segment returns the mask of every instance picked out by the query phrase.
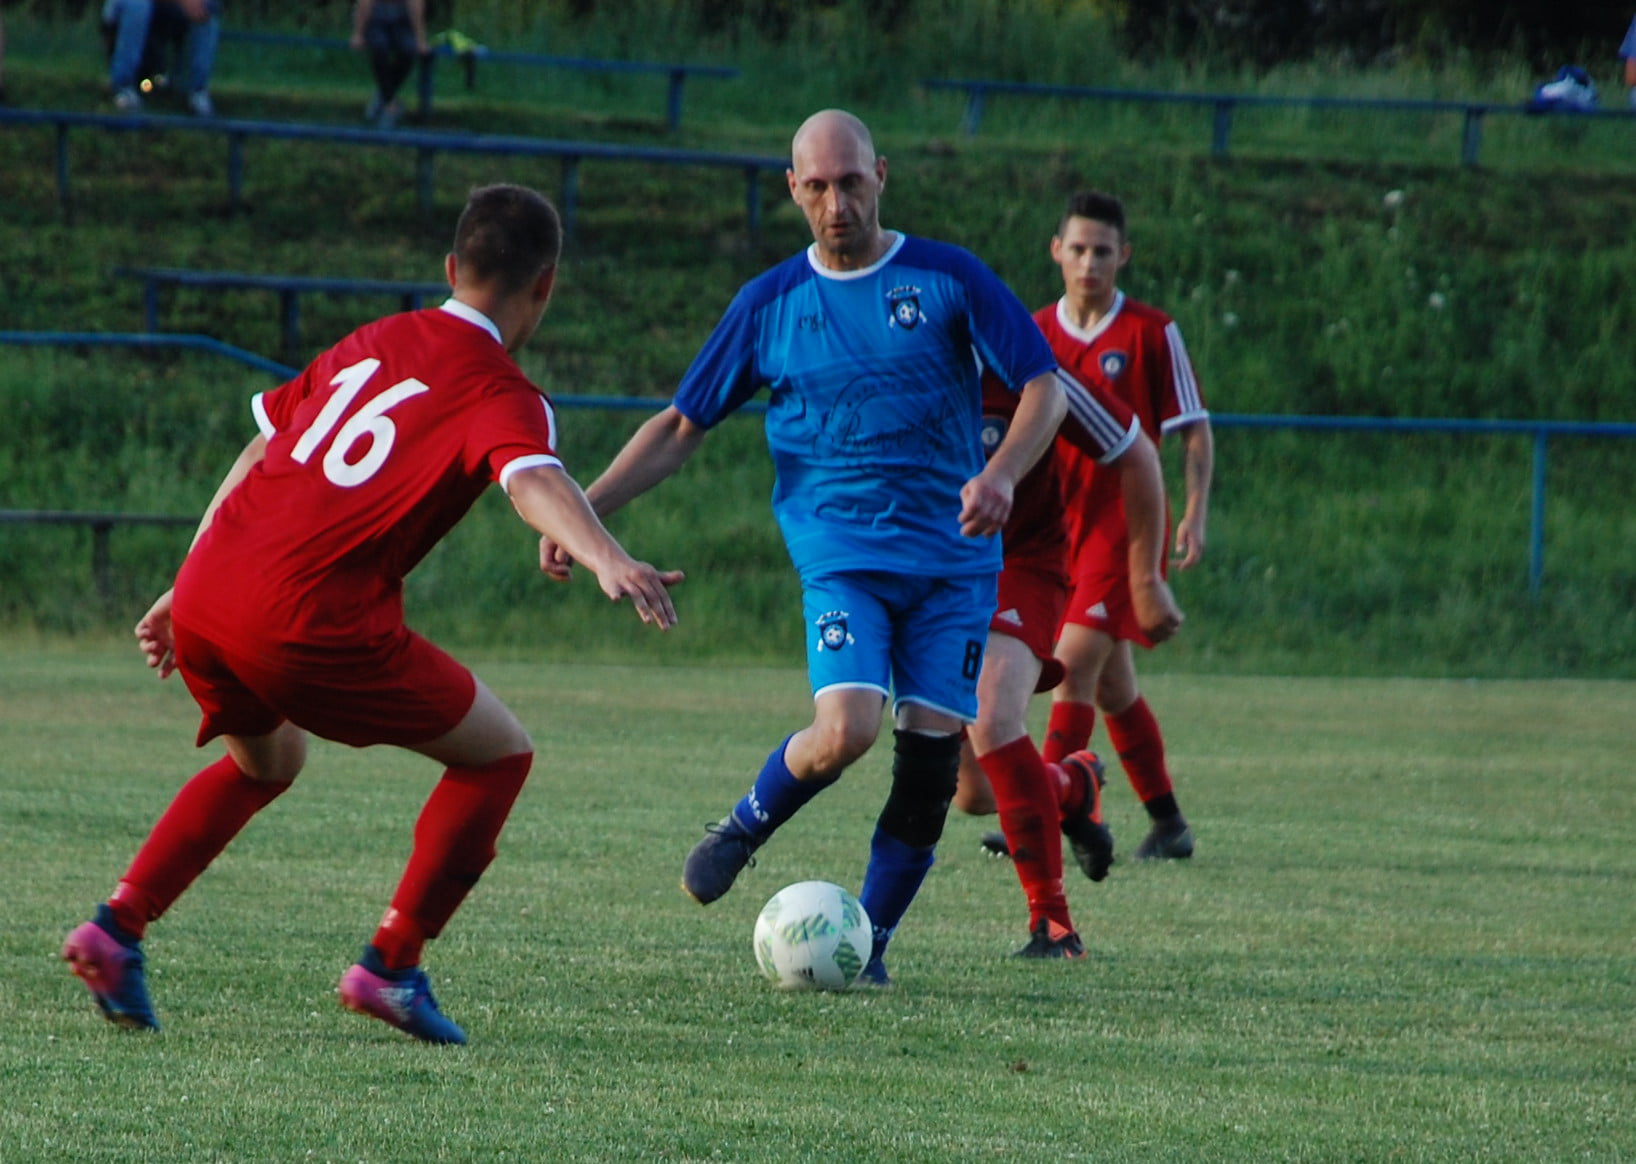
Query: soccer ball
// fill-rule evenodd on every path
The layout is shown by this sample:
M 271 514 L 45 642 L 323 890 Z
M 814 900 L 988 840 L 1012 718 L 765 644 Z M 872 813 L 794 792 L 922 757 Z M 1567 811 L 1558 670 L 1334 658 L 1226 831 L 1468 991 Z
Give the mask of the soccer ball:
M 871 922 L 858 898 L 838 885 L 818 879 L 791 884 L 774 895 L 762 909 L 755 924 L 753 941 L 756 961 L 765 977 L 783 990 L 845 990 L 852 985 L 868 960 L 873 946 Z

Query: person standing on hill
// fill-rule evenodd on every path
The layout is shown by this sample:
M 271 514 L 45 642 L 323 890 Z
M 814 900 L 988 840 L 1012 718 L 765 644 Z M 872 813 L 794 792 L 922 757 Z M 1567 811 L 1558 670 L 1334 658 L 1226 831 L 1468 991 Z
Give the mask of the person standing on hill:
M 356 747 L 391 743 L 446 766 L 416 824 L 408 867 L 369 945 L 340 981 L 340 1002 L 429 1043 L 463 1043 L 466 1035 L 439 1010 L 420 960 L 495 856 L 495 843 L 533 763 L 532 743 L 514 714 L 462 664 L 404 625 L 402 579 L 461 518 L 491 482 L 498 482 L 523 520 L 588 564 L 609 599 L 629 599 L 641 620 L 666 630 L 677 620 L 667 589 L 683 577 L 633 560 L 601 524 L 557 455 L 555 410 L 512 359 L 540 324 L 554 287 L 561 242 L 560 218 L 548 199 L 524 187 L 497 184 L 471 192 L 444 267 L 453 293 L 442 307 L 391 316 L 361 328 L 318 357 L 299 377 L 251 401 L 259 429 L 218 487 L 174 583 L 137 625 L 138 643 L 161 679 L 178 671 L 203 713 L 199 745 L 221 736 L 228 753 L 184 784 L 105 903 L 68 937 L 61 952 L 109 1020 L 129 1028 L 157 1028 L 140 949 L 148 924 L 162 916 L 254 816 L 287 791 L 305 764 L 308 732 Z
M 1062 841 L 1066 835 L 1080 869 L 1094 882 L 1105 878 L 1113 858 L 1113 838 L 1100 813 L 1101 763 L 1090 751 L 1079 751 L 1047 765 L 1028 733 L 1027 714 L 1030 697 L 1059 683 L 1064 670 L 1052 652 L 1069 594 L 1066 529 L 1058 461 L 1048 454 L 1018 484 L 1011 513 L 1003 531 L 1004 563 L 978 686 L 978 710 L 961 763 L 955 807 L 973 816 L 999 811 L 1003 840 L 1012 858 L 1029 907 L 1029 941 L 1016 954 L 1026 958 L 1082 958 L 1087 951 L 1071 916 L 1064 887 Z M 1061 372 L 1068 409 L 1057 438 L 1119 477 L 1129 519 L 1129 568 L 1133 609 L 1140 626 L 1157 642 L 1178 631 L 1183 620 L 1162 574 L 1166 521 L 1158 453 L 1129 406 L 1096 380 L 1084 384 Z M 1010 421 L 1016 398 L 984 376 L 985 446 L 995 446 Z
M 711 428 L 765 387 L 771 390 L 765 428 L 776 471 L 773 508 L 802 585 L 814 719 L 774 748 L 747 793 L 694 848 L 683 865 L 683 889 L 701 904 L 718 900 L 775 831 L 870 749 L 881 729 L 884 704 L 895 701 L 892 785 L 873 834 L 860 899 L 874 926 L 874 949 L 862 981 L 887 985 L 886 948 L 932 865 L 956 784 L 962 729 L 976 714 L 976 688 L 1002 554 L 997 535 L 1009 515 L 1015 485 L 1048 448 L 1066 408 L 1051 352 L 1021 302 L 985 265 L 963 249 L 881 228 L 879 206 L 888 171 L 865 124 L 848 112 L 831 108 L 808 117 L 793 137 L 787 185 L 812 230 L 813 244 L 742 287 L 686 373 L 669 407 L 644 424 L 586 492 L 599 514 L 609 514 L 678 470 Z M 1009 430 L 984 463 L 979 359 L 1019 399 Z
M 1120 477 L 1061 444 L 1073 590 L 1054 651 L 1066 674 L 1054 693 L 1043 756 L 1052 762 L 1087 748 L 1099 709 L 1104 716 L 1110 741 L 1151 821 L 1151 830 L 1133 853 L 1137 860 L 1188 858 L 1194 851 L 1193 833 L 1177 802 L 1159 725 L 1139 688 L 1131 647 L 1157 643 L 1135 614 L 1130 568 L 1130 526 Z M 1117 285 L 1118 273 L 1130 259 L 1124 206 L 1116 197 L 1088 191 L 1071 197 L 1050 247 L 1065 284 L 1062 298 L 1034 314 L 1065 372 L 1086 381 L 1101 379 L 1132 408 L 1156 446 L 1166 434 L 1176 434 L 1183 448 L 1184 509 L 1175 527 L 1176 565 L 1191 569 L 1204 553 L 1208 502 L 1214 462 L 1213 437 L 1201 391 L 1176 322 L 1162 311 L 1127 298 Z
M 394 127 L 403 114 L 397 94 L 420 60 L 431 52 L 426 32 L 425 0 L 356 0 L 351 47 L 367 51 L 376 88 L 365 109 L 364 117 L 386 130 Z

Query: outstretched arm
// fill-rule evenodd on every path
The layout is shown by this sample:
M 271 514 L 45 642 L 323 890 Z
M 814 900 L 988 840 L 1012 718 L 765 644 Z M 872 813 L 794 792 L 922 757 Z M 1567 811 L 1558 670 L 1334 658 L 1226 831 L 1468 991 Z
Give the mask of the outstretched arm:
M 1004 440 L 989 458 L 982 472 L 968 481 L 961 490 L 961 532 L 966 537 L 991 536 L 1000 532 L 1010 514 L 1015 486 L 1051 446 L 1067 410 L 1062 386 L 1054 369 L 1027 382 L 1022 389 L 1017 408 Z
M 1113 463 L 1118 472 L 1128 531 L 1128 568 L 1132 602 L 1140 627 L 1156 644 L 1173 636 L 1183 623 L 1183 616 L 1162 573 L 1162 563 L 1166 516 L 1163 479 L 1157 450 L 1146 434 L 1141 434 Z
M 166 679 L 175 669 L 174 646 L 171 618 L 172 590 L 168 590 L 155 601 L 133 629 L 149 667 L 156 670 L 160 679 Z M 190 551 L 211 524 L 222 502 L 266 454 L 267 438 L 259 434 L 246 445 L 226 474 L 206 508 L 190 545 Z
M 1202 419 L 1177 430 L 1183 449 L 1183 471 L 1185 507 L 1176 529 L 1174 553 L 1179 569 L 1190 569 L 1201 559 L 1206 543 L 1206 530 L 1210 490 L 1213 476 L 1213 434 L 1208 419 Z
M 507 489 L 511 502 L 523 520 L 572 559 L 580 560 L 595 574 L 604 593 L 612 600 L 629 598 L 642 621 L 666 629 L 675 624 L 677 616 L 667 588 L 683 580 L 681 571 L 661 571 L 648 564 L 634 560 L 604 527 L 577 483 L 562 468 L 542 466 L 518 471 L 508 480 Z M 566 576 L 566 566 L 561 573 L 546 571 L 558 577 Z

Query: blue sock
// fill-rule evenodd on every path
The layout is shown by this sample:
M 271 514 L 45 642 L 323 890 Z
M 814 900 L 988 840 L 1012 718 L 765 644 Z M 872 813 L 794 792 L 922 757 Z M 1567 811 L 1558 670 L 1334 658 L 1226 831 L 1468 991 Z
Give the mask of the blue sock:
M 913 846 L 876 828 L 871 844 L 871 855 L 859 899 L 872 923 L 875 947 L 873 957 L 880 957 L 934 862 L 935 846 Z
M 734 808 L 733 815 L 744 828 L 763 840 L 792 817 L 810 800 L 836 780 L 797 780 L 785 762 L 785 753 L 790 737 L 787 737 L 769 756 L 751 789 Z

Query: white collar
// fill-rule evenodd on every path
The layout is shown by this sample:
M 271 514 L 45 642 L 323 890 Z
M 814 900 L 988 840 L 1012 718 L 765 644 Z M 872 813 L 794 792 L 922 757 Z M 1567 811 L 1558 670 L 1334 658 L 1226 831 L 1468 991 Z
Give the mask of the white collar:
M 499 343 L 504 344 L 499 330 L 495 323 L 484 314 L 476 309 L 452 296 L 440 306 L 442 310 L 484 329 Z
M 885 232 L 895 234 L 895 239 L 887 248 L 880 258 L 866 268 L 851 270 L 835 270 L 824 265 L 818 258 L 818 249 L 815 241 L 806 251 L 809 264 L 815 272 L 824 277 L 837 280 L 848 280 L 866 277 L 879 269 L 894 257 L 904 244 L 906 237 L 902 232 Z

